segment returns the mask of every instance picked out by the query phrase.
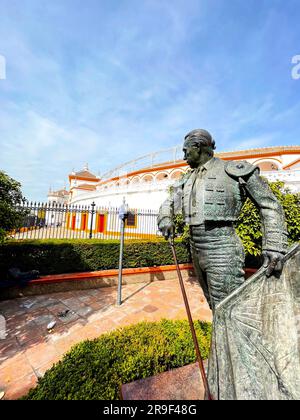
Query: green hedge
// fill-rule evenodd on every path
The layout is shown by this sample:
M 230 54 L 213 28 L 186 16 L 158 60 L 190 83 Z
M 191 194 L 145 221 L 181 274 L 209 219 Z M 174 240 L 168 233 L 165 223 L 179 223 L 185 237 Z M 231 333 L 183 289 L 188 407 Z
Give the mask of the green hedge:
M 12 267 L 18 267 L 23 271 L 27 271 L 35 269 L 40 271 L 41 274 L 55 274 L 101 270 L 118 268 L 119 260 L 119 251 L 120 245 L 119 241 L 99 240 L 28 240 L 17 242 L 12 241 L 0 246 L 0 276 L 6 276 L 7 270 Z M 164 240 L 150 241 L 125 241 L 123 267 L 128 268 L 166 265 L 170 265 L 174 264 L 169 244 Z M 185 263 L 190 262 L 190 256 L 187 248 L 185 244 L 178 240 L 176 246 L 179 263 Z
M 176 321 L 164 320 L 158 323 L 145 322 L 121 329 L 101 336 L 97 339 L 85 341 L 75 346 L 64 356 L 63 360 L 46 372 L 43 378 L 39 379 L 37 387 L 31 390 L 23 399 L 32 400 L 90 400 L 119 399 L 119 393 L 120 385 L 151 376 L 170 369 L 180 367 L 192 363 L 196 360 L 191 333 L 187 321 Z M 202 322 L 194 322 L 201 353 L 204 359 L 208 358 L 211 334 L 211 324 Z

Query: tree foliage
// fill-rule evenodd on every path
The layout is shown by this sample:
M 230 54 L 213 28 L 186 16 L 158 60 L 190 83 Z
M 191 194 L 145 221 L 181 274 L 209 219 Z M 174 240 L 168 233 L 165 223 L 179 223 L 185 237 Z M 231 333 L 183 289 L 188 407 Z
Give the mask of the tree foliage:
M 22 194 L 21 189 L 21 184 L 7 175 L 4 171 L 0 171 L 0 243 L 2 243 L 12 230 L 18 228 L 21 224 L 24 217 L 24 212 L 21 211 L 16 207 L 22 204 L 25 200 Z
M 261 223 L 259 211 L 251 201 L 250 199 L 247 199 L 243 207 L 237 223 L 236 230 L 242 241 L 246 252 L 246 254 L 256 256 L 261 254 L 261 244 L 262 240 Z M 300 193 L 293 194 L 288 188 L 286 188 L 283 182 L 277 181 L 278 182 L 269 183 L 270 188 L 281 204 L 285 213 L 288 235 L 288 242 L 291 244 L 300 241 Z

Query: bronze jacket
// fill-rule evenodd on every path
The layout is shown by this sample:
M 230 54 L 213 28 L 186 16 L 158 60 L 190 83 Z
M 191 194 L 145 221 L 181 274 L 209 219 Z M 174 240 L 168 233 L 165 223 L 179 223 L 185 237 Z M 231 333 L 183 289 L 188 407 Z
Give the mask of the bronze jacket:
M 234 161 L 226 162 L 218 158 L 213 158 L 203 166 L 189 172 L 173 185 L 171 195 L 161 206 L 158 218 L 158 226 L 167 219 L 172 219 L 173 215 L 182 213 L 187 224 L 192 225 L 198 225 L 208 221 L 229 222 L 236 222 L 245 199 L 249 197 L 255 204 L 259 208 L 262 222 L 263 240 L 263 250 L 275 251 L 284 253 L 287 245 L 287 235 L 283 209 L 265 181 L 259 175 L 259 168 L 245 161 Z

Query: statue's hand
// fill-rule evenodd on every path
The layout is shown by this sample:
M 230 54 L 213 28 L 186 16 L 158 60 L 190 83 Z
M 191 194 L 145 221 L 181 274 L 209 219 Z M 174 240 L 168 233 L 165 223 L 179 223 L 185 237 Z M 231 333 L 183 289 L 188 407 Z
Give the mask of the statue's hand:
M 174 238 L 174 225 L 170 219 L 163 219 L 158 226 L 160 231 L 161 231 L 165 239 L 167 240 L 171 237 L 172 238 Z
M 267 277 L 268 277 L 272 274 L 280 274 L 282 270 L 283 266 L 283 262 L 282 261 L 284 256 L 283 254 L 279 252 L 269 251 L 264 251 L 262 254 L 264 258 L 263 268 L 264 267 L 268 267 L 266 273 Z

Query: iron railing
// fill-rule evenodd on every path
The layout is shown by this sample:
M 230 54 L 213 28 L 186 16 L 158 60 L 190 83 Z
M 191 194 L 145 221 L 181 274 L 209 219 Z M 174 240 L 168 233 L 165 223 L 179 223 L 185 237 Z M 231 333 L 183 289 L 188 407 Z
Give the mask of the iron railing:
M 145 155 L 122 164 L 107 172 L 101 175 L 101 179 L 105 180 L 116 177 L 123 176 L 126 174 L 139 170 L 147 168 L 153 168 L 165 162 L 175 163 L 178 161 L 183 159 L 182 145 L 177 145 L 177 146 L 155 152 Z
M 54 202 L 50 203 L 26 203 L 17 209 L 23 213 L 21 226 L 12 232 L 10 236 L 18 240 L 29 239 L 86 239 L 90 238 L 105 239 L 118 239 L 120 235 L 121 221 L 119 217 L 119 208 L 115 207 L 98 207 L 92 202 L 90 206 L 59 204 Z M 155 237 L 159 234 L 157 230 L 157 212 L 152 210 L 138 209 L 129 209 L 129 216 L 125 224 L 125 239 L 150 239 Z

